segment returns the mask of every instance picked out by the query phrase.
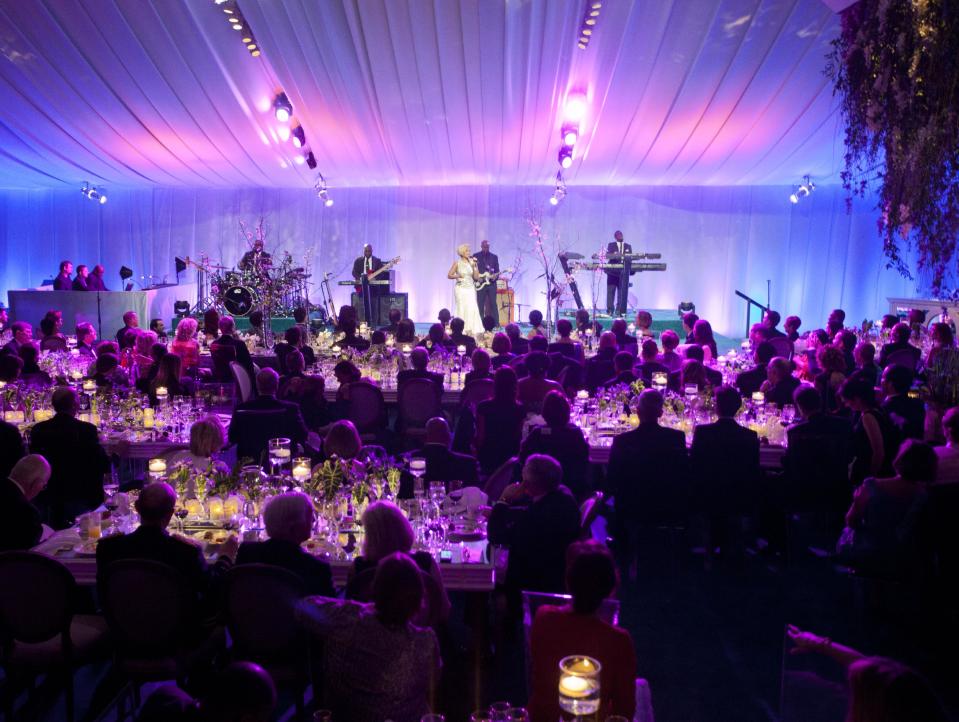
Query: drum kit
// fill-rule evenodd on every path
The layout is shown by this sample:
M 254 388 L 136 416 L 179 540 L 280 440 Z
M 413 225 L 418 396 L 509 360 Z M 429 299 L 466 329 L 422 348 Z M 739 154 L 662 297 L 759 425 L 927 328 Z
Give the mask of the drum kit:
M 291 254 L 285 253 L 280 264 L 261 263 L 258 268 L 230 268 L 212 263 L 205 256 L 198 262 L 187 261 L 198 269 L 199 300 L 198 311 L 204 311 L 210 308 L 217 308 L 237 317 L 246 317 L 258 309 L 267 317 L 289 317 L 297 307 L 309 309 L 308 279 L 312 276 L 303 266 L 295 266 Z

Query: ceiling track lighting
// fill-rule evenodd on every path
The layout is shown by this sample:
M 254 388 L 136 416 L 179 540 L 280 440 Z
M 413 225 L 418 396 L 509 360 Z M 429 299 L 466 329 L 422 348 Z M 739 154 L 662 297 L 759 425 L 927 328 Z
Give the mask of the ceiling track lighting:
M 286 94 L 281 91 L 276 97 L 273 104 L 274 113 L 277 120 L 284 123 L 289 122 L 293 112 L 293 107 Z
M 564 145 L 560 150 L 558 154 L 558 161 L 562 169 L 566 169 L 570 168 L 573 162 L 573 150 L 572 146 Z
M 556 173 L 556 182 L 553 193 L 548 202 L 553 206 L 558 206 L 560 202 L 564 199 L 567 193 L 566 183 L 561 170 Z
M 792 204 L 798 204 L 801 199 L 810 195 L 816 188 L 815 184 L 810 180 L 810 176 L 806 175 L 803 180 L 792 194 L 790 194 L 789 199 Z
M 318 173 L 317 178 L 314 184 L 314 189 L 319 199 L 323 201 L 325 207 L 329 208 L 334 205 L 334 200 L 329 195 L 327 183 L 322 173 Z
M 317 166 L 317 162 L 314 155 L 312 151 L 309 151 L 305 156 L 306 162 L 309 169 L 314 170 Z
M 87 199 L 95 201 L 102 205 L 107 202 L 107 197 L 105 189 L 92 186 L 86 181 L 81 186 L 81 192 Z
M 602 2 L 597 1 L 593 2 L 587 1 L 583 19 L 580 28 L 580 35 L 577 41 L 577 47 L 582 50 L 586 50 L 592 37 L 600 15 L 602 6 Z
M 305 134 L 302 125 L 298 125 L 291 130 L 291 139 L 294 147 L 300 148 L 306 145 Z
M 260 49 L 250 28 L 244 17 L 240 8 L 235 0 L 213 0 L 215 5 L 222 10 L 232 29 L 242 33 L 242 41 L 246 49 L 253 58 L 259 57 L 260 53 Z
M 573 146 L 578 142 L 580 132 L 578 123 L 564 123 L 561 130 L 561 139 L 563 144 L 567 146 Z

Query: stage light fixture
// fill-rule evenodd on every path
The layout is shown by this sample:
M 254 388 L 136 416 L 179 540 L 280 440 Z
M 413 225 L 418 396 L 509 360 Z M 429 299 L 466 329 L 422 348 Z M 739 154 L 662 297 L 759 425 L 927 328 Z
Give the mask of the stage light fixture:
M 303 165 L 305 162 L 305 158 L 301 155 L 295 155 L 294 160 L 295 164 L 299 165 Z
M 295 147 L 299 148 L 305 146 L 305 132 L 300 124 L 292 129 L 291 134 L 292 142 Z
M 293 111 L 293 107 L 287 96 L 284 92 L 280 92 L 276 97 L 274 101 L 274 112 L 277 120 L 284 123 L 289 121 Z
M 592 34 L 594 29 L 590 28 L 584 28 L 581 32 L 584 37 L 589 38 Z
M 570 168 L 573 162 L 573 148 L 570 146 L 563 146 L 558 153 L 558 162 L 563 169 L 567 169 Z
M 178 300 L 174 302 L 173 309 L 174 313 L 177 318 L 183 318 L 189 315 L 190 309 L 190 302 L 183 300 Z
M 557 206 L 565 197 L 567 192 L 566 183 L 561 171 L 558 171 L 556 175 L 556 182 L 553 193 L 549 199 L 549 203 L 554 206 Z
M 582 40 L 578 42 L 578 45 L 579 49 L 583 50 L 587 49 L 587 43 L 586 43 Z
M 815 190 L 815 184 L 811 181 L 808 175 L 804 177 L 802 182 L 792 194 L 790 194 L 789 199 L 792 204 L 797 204 L 803 198 L 811 194 L 811 192 Z
M 105 189 L 92 186 L 87 182 L 84 182 L 81 187 L 81 192 L 86 198 L 97 202 L 102 205 L 107 202 L 107 197 Z
M 240 39 L 244 43 L 253 43 L 253 38 L 249 35 L 247 35 Z
M 331 207 L 334 205 L 334 201 L 329 195 L 327 183 L 322 173 L 318 173 L 314 186 L 318 198 L 323 201 L 325 207 Z
M 260 49 L 259 51 L 258 49 L 251 52 L 252 57 L 259 57 L 260 55 Z
M 578 123 L 582 119 L 585 114 L 587 106 L 587 100 L 585 94 L 578 92 L 574 92 L 567 96 L 566 102 L 564 108 L 564 116 L 566 120 L 574 123 Z
M 579 137 L 579 129 L 578 124 L 567 123 L 563 125 L 561 132 L 561 137 L 564 145 L 571 146 L 575 145 Z
M 593 2 L 591 6 L 592 9 L 601 9 L 602 5 L 602 2 L 598 1 L 597 2 Z
M 308 168 L 312 170 L 317 168 L 317 163 L 314 155 L 312 151 L 311 151 L 306 154 L 305 158 Z
M 585 24 L 591 26 L 593 26 L 597 23 L 596 18 L 590 17 L 585 19 Z
M 121 266 L 119 270 L 119 274 L 121 279 L 121 281 L 125 281 L 133 276 L 133 270 L 125 266 Z

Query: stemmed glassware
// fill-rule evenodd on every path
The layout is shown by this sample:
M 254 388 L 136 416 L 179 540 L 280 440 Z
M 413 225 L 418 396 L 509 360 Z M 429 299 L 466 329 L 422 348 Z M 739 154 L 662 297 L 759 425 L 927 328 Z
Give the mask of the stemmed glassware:
M 271 468 L 271 474 L 275 476 L 280 474 L 284 466 L 290 462 L 291 458 L 291 442 L 289 438 L 280 438 L 269 439 L 268 445 Z

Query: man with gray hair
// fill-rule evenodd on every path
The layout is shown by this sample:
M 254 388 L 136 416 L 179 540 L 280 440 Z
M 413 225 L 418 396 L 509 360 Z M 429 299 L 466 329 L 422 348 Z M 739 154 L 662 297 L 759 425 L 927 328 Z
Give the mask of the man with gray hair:
M 334 597 L 335 593 L 330 566 L 302 549 L 300 545 L 311 536 L 314 514 L 312 502 L 304 493 L 290 492 L 273 497 L 267 505 L 263 514 L 268 540 L 260 542 L 244 542 L 239 549 L 236 562 L 239 565 L 251 563 L 267 564 L 284 568 L 294 573 L 303 581 L 306 594 Z
M 554 458 L 541 454 L 533 454 L 527 459 L 522 472 L 522 483 L 508 487 L 500 501 L 496 503 L 489 518 L 488 533 L 490 543 L 508 546 L 509 552 L 506 586 L 515 605 L 521 590 L 527 590 L 562 593 L 565 589 L 565 557 L 567 547 L 578 538 L 580 531 L 579 511 L 575 499 L 566 487 L 562 485 L 562 468 Z
M 38 543 L 42 535 L 42 526 L 39 512 L 31 502 L 45 487 L 50 477 L 51 469 L 44 456 L 34 454 L 23 457 L 15 464 L 8 479 L 0 481 L 0 551 L 30 549 Z
M 244 368 L 252 379 L 254 375 L 254 368 L 251 356 L 245 342 L 235 338 L 236 325 L 232 316 L 224 315 L 218 320 L 218 328 L 220 335 L 211 344 L 211 353 L 215 353 L 219 349 L 232 348 L 236 362 Z
M 278 400 L 276 396 L 279 385 L 279 377 L 276 371 L 270 368 L 264 368 L 256 376 L 257 397 L 238 406 L 229 427 L 229 442 L 238 444 L 238 456 L 248 455 L 249 447 L 245 440 L 256 438 L 262 440 L 264 420 L 260 414 L 246 412 L 283 412 L 269 415 L 278 417 L 270 420 L 270 437 L 282 437 L 289 438 L 293 444 L 304 442 L 309 434 L 297 403 Z M 255 452 L 254 459 L 260 455 Z

